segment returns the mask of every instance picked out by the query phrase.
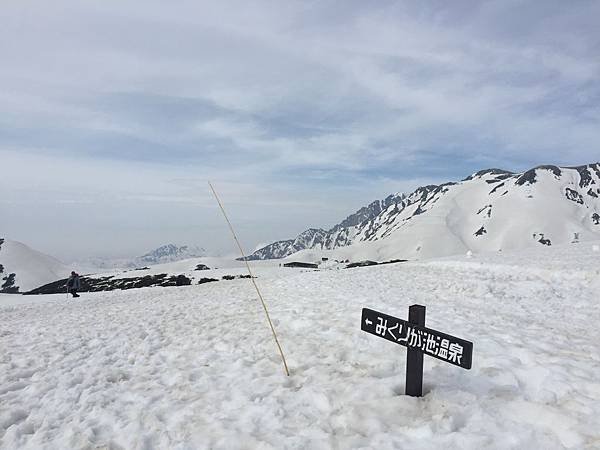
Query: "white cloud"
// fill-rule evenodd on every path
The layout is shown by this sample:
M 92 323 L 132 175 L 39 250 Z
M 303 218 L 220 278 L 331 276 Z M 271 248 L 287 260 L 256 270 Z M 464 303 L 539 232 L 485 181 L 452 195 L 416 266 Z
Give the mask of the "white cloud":
M 33 225 L 25 224 L 30 205 L 54 204 L 69 208 L 64 217 L 40 206 L 56 229 L 106 226 L 106 236 L 126 226 L 141 236 L 131 246 L 148 246 L 170 232 L 175 239 L 186 228 L 186 242 L 198 230 L 216 243 L 217 223 L 189 211 L 210 208 L 212 200 L 206 194 L 206 179 L 215 179 L 236 210 L 250 242 L 288 237 L 308 226 L 327 226 L 372 199 L 422 183 L 459 178 L 488 165 L 516 170 L 543 163 L 578 164 L 597 159 L 600 62 L 596 56 L 600 35 L 594 19 L 600 13 L 598 3 L 498 2 L 441 4 L 425 2 L 348 3 L 342 8 L 336 2 L 179 2 L 167 6 L 162 2 L 58 2 L 12 2 L 3 6 L 3 26 L 0 30 L 0 153 L 3 165 L 28 168 L 26 178 L 9 172 L 2 180 L 3 201 L 16 207 L 4 225 L 27 241 L 41 236 Z M 128 208 L 130 215 L 112 211 L 110 204 Z M 65 243 L 59 232 L 41 237 Z M 173 215 L 170 222 L 159 215 L 162 209 Z M 217 246 L 228 248 L 224 238 Z

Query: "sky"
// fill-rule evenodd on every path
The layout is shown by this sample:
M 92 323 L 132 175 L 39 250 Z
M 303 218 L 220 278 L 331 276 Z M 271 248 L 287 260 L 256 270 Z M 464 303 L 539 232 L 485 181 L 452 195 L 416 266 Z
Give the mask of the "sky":
M 600 161 L 600 2 L 594 1 L 298 1 L 53 1 L 7 0 L 0 11 L 0 234 L 67 261 L 94 256 L 119 257 L 138 255 L 166 243 L 200 245 L 213 254 L 231 254 L 235 248 L 207 182 L 213 182 L 247 252 L 272 241 L 291 238 L 309 227 L 329 228 L 360 207 L 395 192 L 409 192 L 420 185 L 459 180 L 480 169 L 496 167 L 519 172 L 541 164 L 576 165 Z

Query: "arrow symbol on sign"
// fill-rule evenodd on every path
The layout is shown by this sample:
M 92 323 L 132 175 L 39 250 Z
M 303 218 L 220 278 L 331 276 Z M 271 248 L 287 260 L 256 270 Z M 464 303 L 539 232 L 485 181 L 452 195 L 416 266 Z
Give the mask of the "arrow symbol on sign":
M 366 325 L 371 325 L 374 323 L 367 318 L 365 321 Z

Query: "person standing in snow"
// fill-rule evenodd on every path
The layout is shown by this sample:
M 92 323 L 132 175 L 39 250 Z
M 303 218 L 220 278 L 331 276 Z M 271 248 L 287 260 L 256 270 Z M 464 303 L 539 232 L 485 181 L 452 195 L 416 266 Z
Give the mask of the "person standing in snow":
M 70 276 L 67 282 L 67 286 L 68 292 L 72 294 L 74 298 L 75 297 L 79 297 L 79 296 L 76 291 L 80 289 L 80 284 L 79 275 L 74 271 L 72 271 Z

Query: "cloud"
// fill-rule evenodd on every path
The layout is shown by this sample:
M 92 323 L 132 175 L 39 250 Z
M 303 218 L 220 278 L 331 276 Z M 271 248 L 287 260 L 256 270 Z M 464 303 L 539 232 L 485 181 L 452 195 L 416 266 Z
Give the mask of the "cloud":
M 109 230 L 100 248 L 120 251 L 124 238 L 109 246 L 109 233 L 124 227 L 154 230 L 128 246 L 127 251 L 162 243 L 167 235 L 176 241 L 189 219 L 213 242 L 219 241 L 206 230 L 218 225 L 188 211 L 209 206 L 204 181 L 215 179 L 235 205 L 250 245 L 290 236 L 308 226 L 328 226 L 371 200 L 421 183 L 459 179 L 478 169 L 495 166 L 519 171 L 541 163 L 578 164 L 597 160 L 600 61 L 596 57 L 600 36 L 595 19 L 600 13 L 598 2 L 468 2 L 348 2 L 342 9 L 338 2 L 176 2 L 167 6 L 162 2 L 75 2 L 59 0 L 50 4 L 41 1 L 15 2 L 3 6 L 4 25 L 0 30 L 0 85 L 0 157 L 15 167 L 26 167 L 28 176 L 2 179 L 3 203 L 11 202 L 14 213 L 4 224 L 7 232 L 44 246 L 48 239 L 65 242 L 67 238 L 40 234 L 33 225 L 22 226 L 31 204 L 69 205 L 72 218 L 46 217 L 57 229 L 85 224 L 97 237 L 99 222 Z M 129 210 L 129 217 L 111 211 L 111 203 Z M 162 209 L 175 216 L 169 221 L 157 216 Z M 78 218 L 84 210 L 92 221 Z M 215 247 L 229 248 L 222 239 Z M 208 248 L 201 235 L 197 243 Z M 95 252 L 91 239 L 87 251 Z

